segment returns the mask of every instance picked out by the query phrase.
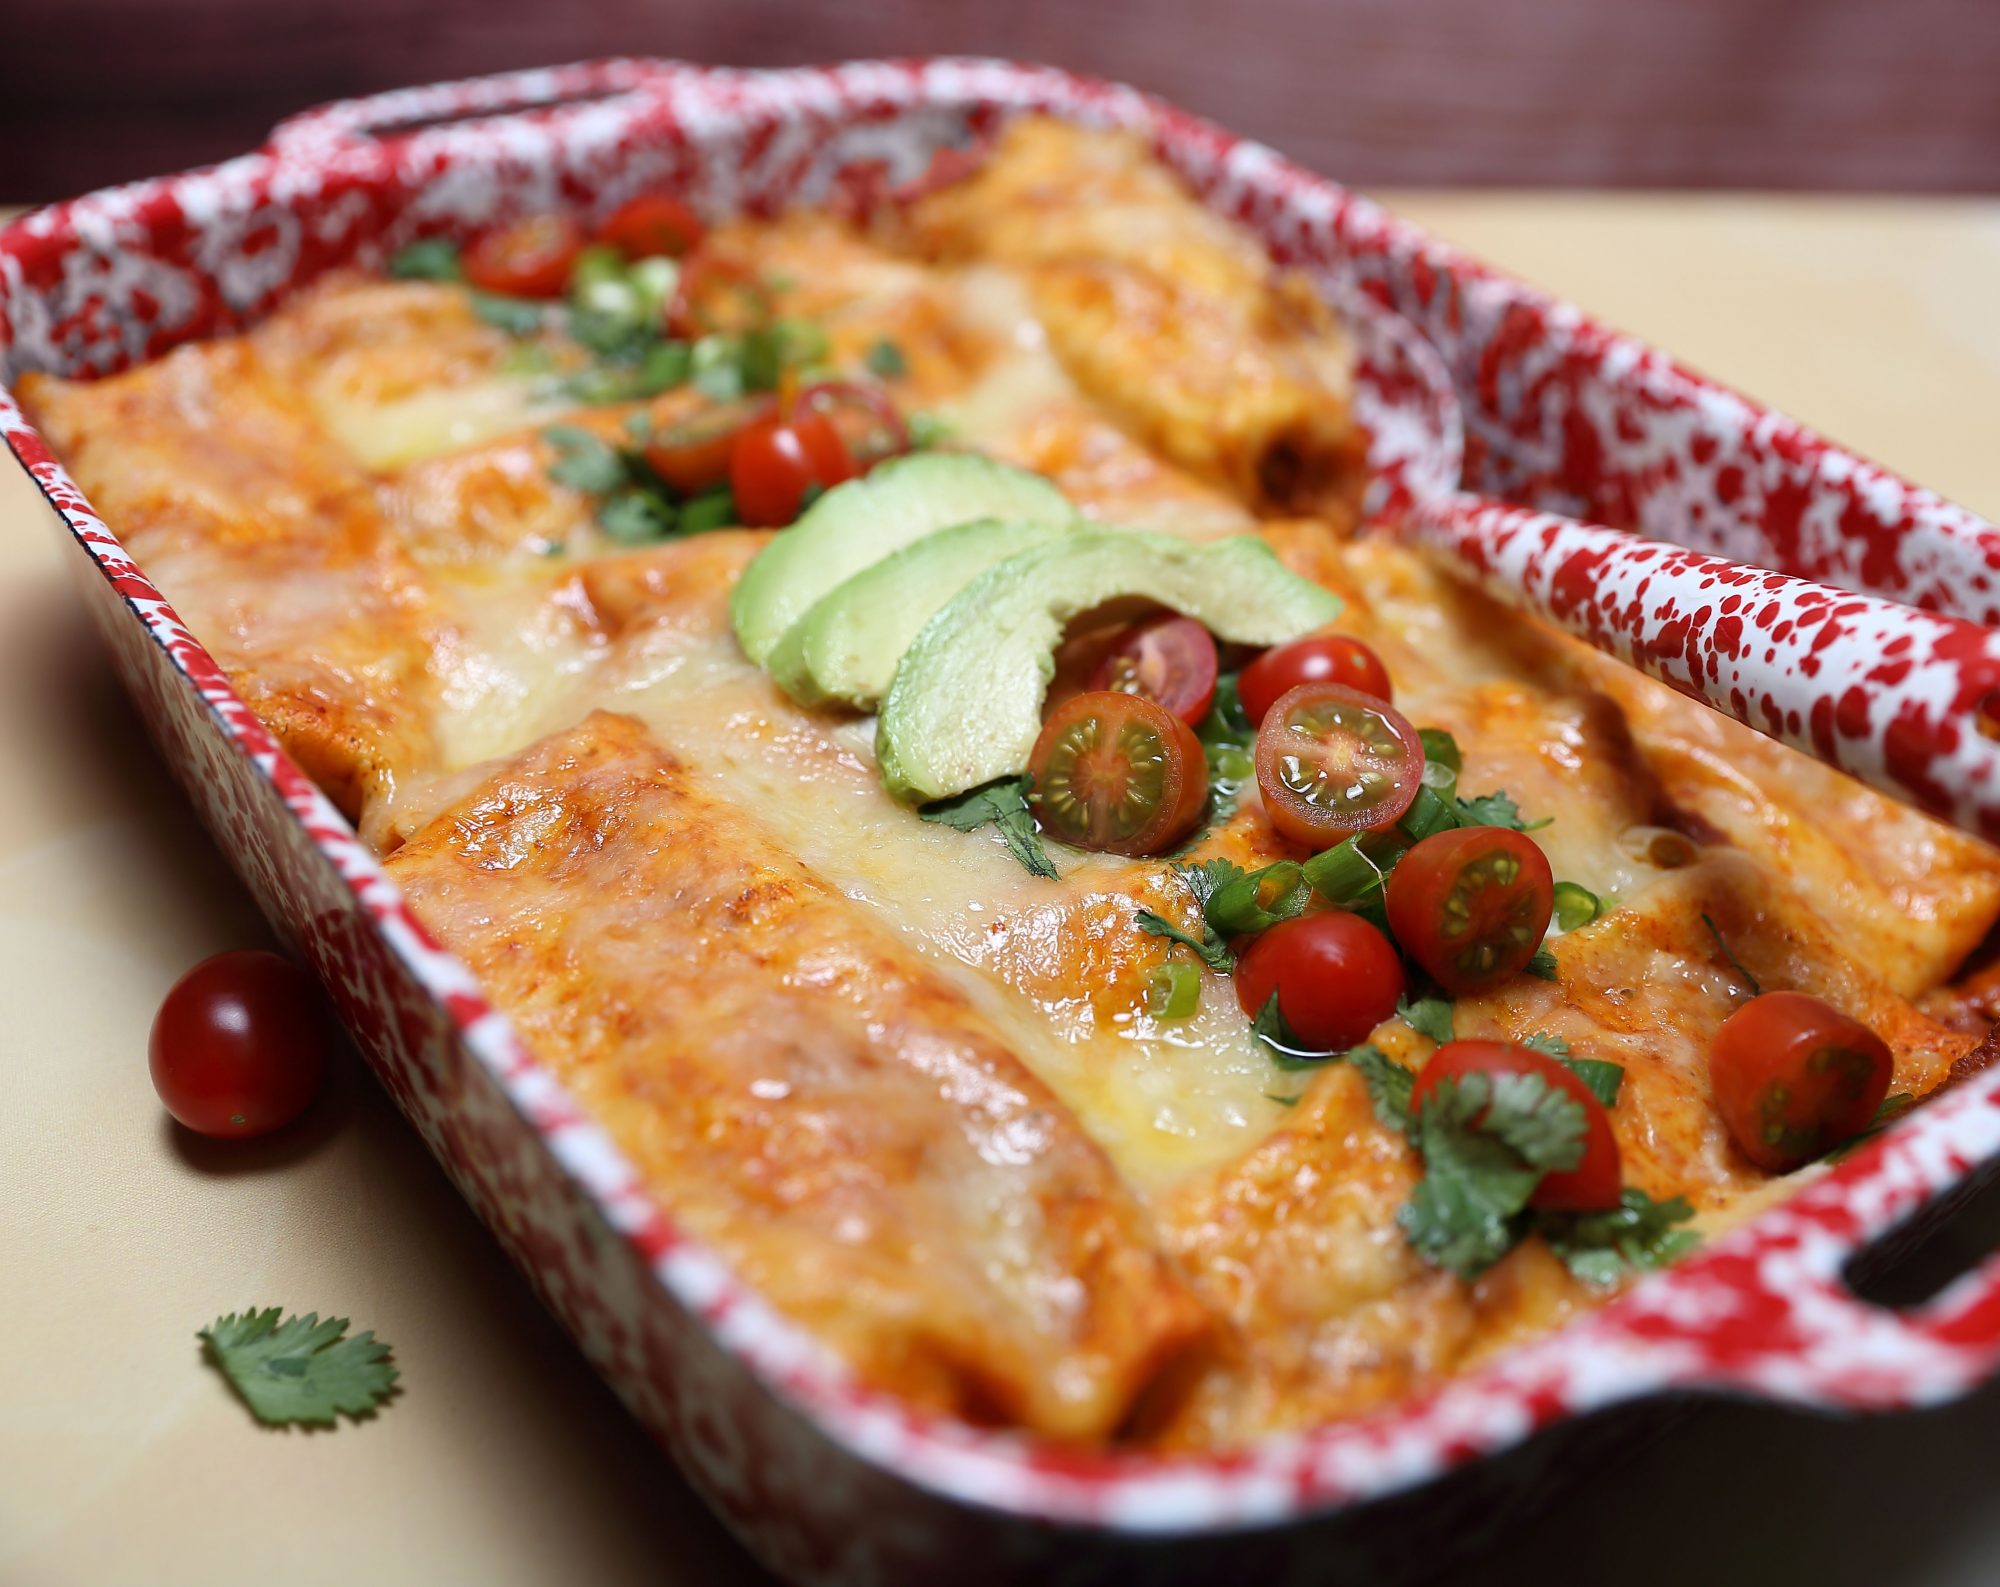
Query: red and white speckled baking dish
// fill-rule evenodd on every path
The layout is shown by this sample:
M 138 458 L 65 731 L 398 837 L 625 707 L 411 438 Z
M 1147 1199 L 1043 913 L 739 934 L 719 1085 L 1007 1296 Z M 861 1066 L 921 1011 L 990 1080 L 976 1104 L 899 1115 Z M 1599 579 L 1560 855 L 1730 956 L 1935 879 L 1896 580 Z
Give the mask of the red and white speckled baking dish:
M 1436 244 L 1336 186 L 1137 92 L 1046 70 L 983 62 L 878 63 L 760 75 L 624 60 L 406 92 L 322 109 L 280 127 L 265 150 L 210 170 L 102 193 L 29 216 L 0 235 L 0 379 L 27 368 L 103 373 L 248 321 L 327 268 L 550 205 L 597 214 L 636 189 L 669 183 L 717 214 L 913 177 L 931 153 L 1019 107 L 1141 129 L 1211 205 L 1254 229 L 1278 259 L 1320 276 L 1358 320 L 1383 506 L 1561 624 L 1604 638 L 1660 677 L 1972 826 L 1994 832 L 2000 788 L 1971 715 L 2000 677 L 1990 625 L 2000 616 L 2000 531 Z M 90 606 L 152 733 L 253 893 L 321 973 L 378 1076 L 583 1349 L 749 1544 L 782 1572 L 824 1583 L 1057 1576 L 1064 1582 L 1212 1579 L 1327 1580 L 1395 1553 L 1422 1557 L 1585 1434 L 1631 1421 L 1637 1402 L 1704 1390 L 1832 1409 L 1909 1408 L 1958 1396 L 2000 1363 L 2000 1262 L 1980 1268 L 1913 1312 L 1866 1305 L 1842 1281 L 1851 1258 L 1969 1180 L 2000 1147 L 2000 1067 L 1952 1089 L 1789 1202 L 1567 1329 L 1383 1414 L 1221 1456 L 1165 1459 L 1059 1451 L 918 1414 L 859 1386 L 650 1202 L 615 1148 L 537 1066 L 462 967 L 435 947 L 349 828 L 279 748 L 0 389 L 0 431 L 69 527 Z M 1412 1490 L 1439 1479 L 1421 1527 L 1396 1524 Z

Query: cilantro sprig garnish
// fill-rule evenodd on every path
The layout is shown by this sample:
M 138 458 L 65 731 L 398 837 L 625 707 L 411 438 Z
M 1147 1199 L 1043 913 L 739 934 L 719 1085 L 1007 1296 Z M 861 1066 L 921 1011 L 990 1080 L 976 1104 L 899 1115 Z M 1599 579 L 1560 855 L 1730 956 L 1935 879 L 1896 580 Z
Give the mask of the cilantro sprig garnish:
M 1053 880 L 1060 874 L 1044 849 L 1028 797 L 1033 779 L 1025 775 L 995 780 L 960 795 L 924 806 L 918 811 L 921 819 L 970 833 L 990 824 L 998 830 L 1008 851 L 1030 874 Z
M 1212 970 L 1221 975 L 1232 972 L 1236 962 L 1224 938 L 1209 916 L 1210 906 L 1223 889 L 1245 879 L 1247 873 L 1227 859 L 1214 859 L 1200 863 L 1176 863 L 1171 871 L 1183 883 L 1199 911 L 1200 935 L 1196 936 L 1153 910 L 1140 909 L 1134 922 L 1142 932 L 1175 941 L 1189 948 Z
M 347 1318 L 320 1319 L 315 1313 L 281 1319 L 280 1307 L 227 1315 L 198 1332 L 207 1359 L 221 1371 L 256 1418 L 267 1424 L 332 1425 L 340 1413 L 357 1420 L 373 1413 L 392 1393 L 399 1374 L 390 1361 L 390 1348 L 368 1332 L 346 1338 Z

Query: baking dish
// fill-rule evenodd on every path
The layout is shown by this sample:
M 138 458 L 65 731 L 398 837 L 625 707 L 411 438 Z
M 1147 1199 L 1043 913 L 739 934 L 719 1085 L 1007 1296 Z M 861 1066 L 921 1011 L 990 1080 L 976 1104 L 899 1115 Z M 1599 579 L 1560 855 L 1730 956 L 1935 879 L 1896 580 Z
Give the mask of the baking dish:
M 1795 1200 L 1584 1323 L 1391 1413 L 1223 1457 L 1166 1459 L 1074 1454 L 939 1422 L 859 1389 L 645 1201 L 616 1153 L 519 1049 L 462 969 L 432 947 L 354 837 L 268 736 L 19 418 L 0 401 L 0 428 L 72 528 L 91 604 L 149 724 L 260 900 L 324 975 L 378 1073 L 586 1351 L 756 1548 L 781 1569 L 815 1581 L 901 1579 L 944 1564 L 972 1578 L 1061 1565 L 1066 1579 L 1204 1578 L 1225 1549 L 1234 1569 L 1323 1577 L 1339 1548 L 1374 1557 L 1404 1537 L 1375 1502 L 1516 1444 L 1546 1425 L 1674 1390 L 1736 1390 L 1813 1405 L 1889 1407 L 1937 1400 L 1980 1379 L 2000 1345 L 2000 1274 L 1983 1271 L 1908 1318 L 1861 1305 L 1843 1287 L 1846 1260 L 2000 1147 L 1993 1077 L 1975 1076 Z M 469 230 L 509 212 L 605 202 L 665 180 L 726 211 L 915 172 L 933 149 L 1017 105 L 1141 127 L 1209 200 L 1254 228 L 1278 256 L 1415 319 L 1438 354 L 1358 304 L 1384 508 L 1448 519 L 1463 411 L 1473 487 L 1661 532 L 1698 502 L 1671 494 L 1700 473 L 1716 501 L 1702 543 L 1984 619 L 1972 570 L 1992 552 L 1994 532 L 1499 278 L 1471 268 L 1332 186 L 1133 92 L 1035 69 L 948 61 L 748 75 L 629 60 L 420 91 L 328 109 L 286 125 L 259 156 L 43 211 L 0 236 L 0 330 L 11 369 L 106 370 L 251 317 L 319 270 L 430 231 Z M 1529 1472 L 1543 1445 L 1456 1483 L 1465 1507 L 1491 1513 L 1494 1483 Z

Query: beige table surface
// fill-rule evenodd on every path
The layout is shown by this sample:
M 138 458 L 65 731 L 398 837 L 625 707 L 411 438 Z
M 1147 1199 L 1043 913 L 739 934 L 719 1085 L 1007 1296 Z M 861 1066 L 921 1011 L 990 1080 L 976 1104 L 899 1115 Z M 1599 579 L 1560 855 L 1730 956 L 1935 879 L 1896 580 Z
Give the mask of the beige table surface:
M 148 1087 L 144 1044 L 156 1000 L 181 970 L 211 951 L 263 942 L 260 925 L 159 770 L 97 656 L 58 569 L 52 519 L 10 467 L 0 467 L 0 1585 L 97 1584 L 698 1583 L 757 1579 L 508 1268 L 402 1122 L 351 1056 L 298 1133 L 252 1148 L 210 1148 L 169 1125 Z M 1426 194 L 1391 199 L 1405 213 L 1987 514 L 2000 516 L 2000 204 Z M 1831 1425 L 1745 1409 L 1706 1409 L 1661 1443 L 1581 1481 L 1487 1556 L 1483 1582 L 1984 1582 L 2000 1579 L 2000 1518 L 1989 1502 L 2000 1442 L 2000 1393 L 1943 1413 L 1891 1422 Z M 350 1315 L 394 1343 L 407 1392 L 373 1423 L 310 1435 L 259 1430 L 198 1361 L 194 1330 L 218 1314 L 256 1303 Z

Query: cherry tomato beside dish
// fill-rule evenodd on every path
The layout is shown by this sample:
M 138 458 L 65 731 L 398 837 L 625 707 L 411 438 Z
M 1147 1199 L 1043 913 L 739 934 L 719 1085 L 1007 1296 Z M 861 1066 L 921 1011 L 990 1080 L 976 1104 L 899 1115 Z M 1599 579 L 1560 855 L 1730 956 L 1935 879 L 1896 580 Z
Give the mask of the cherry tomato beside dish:
M 787 414 L 773 413 L 754 421 L 735 436 L 730 453 L 729 478 L 740 522 L 751 527 L 779 527 L 795 521 L 814 488 L 826 489 L 857 476 L 858 468 L 838 430 L 824 414 L 794 406 Z
M 1552 915 L 1554 884 L 1548 861 L 1536 844 L 1521 832 L 1499 827 L 1468 827 L 1435 834 L 1411 847 L 1388 877 L 1385 900 L 1387 918 L 1398 943 L 1454 997 L 1481 991 L 1522 970 L 1539 949 Z
M 1760 1168 L 1788 1173 L 1865 1130 L 1887 1094 L 1893 1076 L 1893 1057 L 1887 1045 L 1870 1029 L 1817 998 L 1790 990 L 1760 994 L 1722 1021 L 1710 1048 L 1710 1078 L 1717 1108 L 1738 1148 Z
M 1418 1116 L 1425 1101 L 1444 1081 L 1481 1073 L 1493 1079 L 1506 1074 L 1533 1075 L 1578 1103 L 1586 1117 L 1582 1154 L 1575 1169 L 1545 1172 L 1530 1200 L 1530 1206 L 1553 1211 L 1588 1211 L 1617 1206 L 1622 1194 L 1622 1170 L 1619 1150 L 1607 1112 L 1586 1084 L 1556 1059 L 1532 1049 L 1494 1041 L 1470 1040 L 1449 1042 L 1437 1049 L 1419 1074 L 1411 1091 L 1411 1111 Z
M 1309 682 L 1334 682 L 1387 702 L 1393 698 L 1388 672 L 1373 651 L 1359 640 L 1341 634 L 1322 634 L 1268 650 L 1244 668 L 1239 678 L 1239 693 L 1251 725 L 1258 725 L 1278 698 L 1292 689 Z
M 1090 684 L 1091 689 L 1123 692 L 1151 699 L 1193 726 L 1206 718 L 1213 701 L 1218 674 L 1217 647 L 1207 630 L 1194 619 L 1168 614 L 1134 626 L 1100 662 Z
M 1254 1019 L 1275 993 L 1285 1024 L 1309 1049 L 1334 1050 L 1354 1047 L 1394 1013 L 1406 987 L 1398 954 L 1378 930 L 1355 914 L 1336 911 L 1287 919 L 1256 936 L 1238 959 L 1235 980 L 1240 1007 Z
M 311 1101 L 322 1079 L 329 1042 L 317 988 L 304 970 L 274 953 L 238 950 L 217 955 L 195 966 L 170 989 L 154 1021 L 149 1044 L 150 1071 L 157 1092 L 172 1117 L 192 1131 L 214 1137 L 250 1137 L 274 1130 L 296 1118 Z
M 704 225 L 689 207 L 676 198 L 657 194 L 643 194 L 626 201 L 597 228 L 597 241 L 617 247 L 630 259 L 665 256 L 678 259 L 698 247 L 704 235 Z
M 1183 840 L 1199 822 L 1209 793 L 1202 745 L 1185 722 L 1151 700 L 1115 691 L 1080 693 L 1056 708 L 1045 722 L 1029 760 L 1037 818 L 1052 837 L 1078 847 L 1128 855 L 1156 855 Z
M 732 454 L 738 435 L 754 423 L 776 413 L 776 401 L 767 397 L 717 405 L 651 435 L 644 448 L 645 461 L 668 485 L 684 495 L 696 494 L 730 478 Z
M 465 277 L 473 286 L 492 293 L 529 298 L 556 298 L 566 290 L 574 264 L 584 245 L 584 235 L 575 221 L 560 215 L 546 214 L 532 217 L 480 237 L 465 251 L 462 263 Z
M 1421 784 L 1425 756 L 1417 729 L 1383 700 L 1337 683 L 1312 681 L 1287 691 L 1270 706 L 1258 731 L 1255 749 L 1257 778 L 1266 814 L 1281 835 L 1316 849 L 1327 849 L 1357 832 L 1391 826 L 1407 811 Z

